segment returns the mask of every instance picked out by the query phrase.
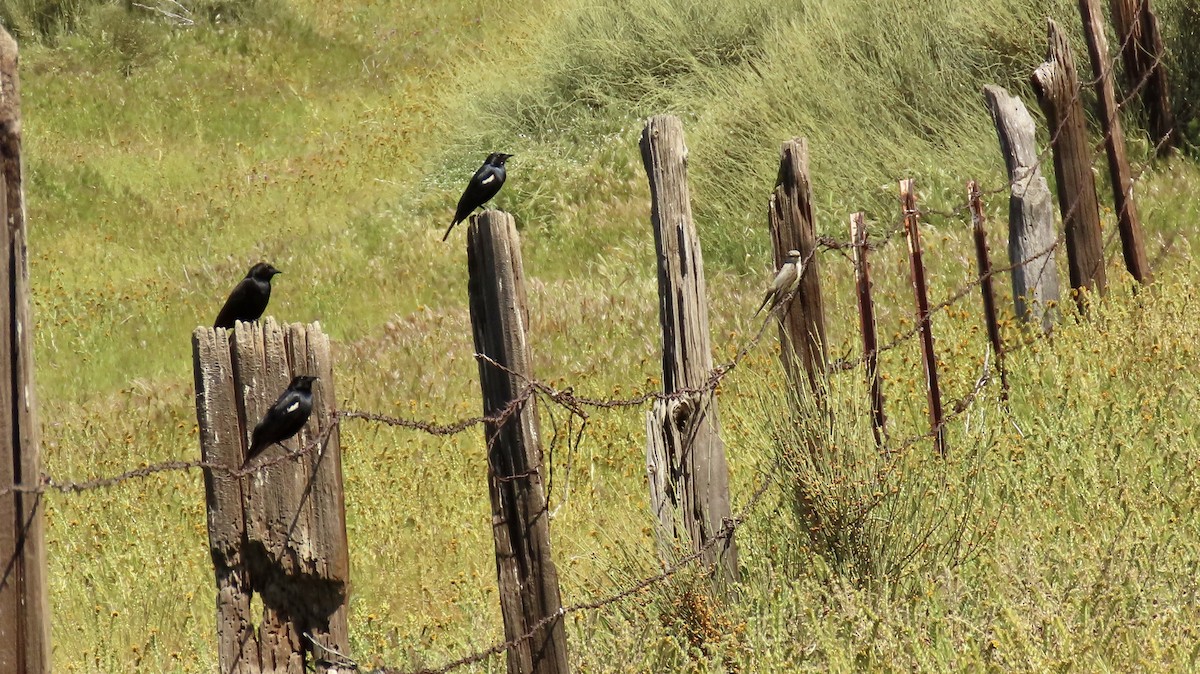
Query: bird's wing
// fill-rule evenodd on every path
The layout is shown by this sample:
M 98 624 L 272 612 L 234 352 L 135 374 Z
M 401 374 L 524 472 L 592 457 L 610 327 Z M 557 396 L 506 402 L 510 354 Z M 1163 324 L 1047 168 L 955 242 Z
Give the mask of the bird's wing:
M 225 327 L 230 329 L 234 328 L 239 307 L 243 301 L 248 291 L 248 284 L 253 282 L 247 278 L 237 284 L 227 299 L 214 322 L 214 327 Z

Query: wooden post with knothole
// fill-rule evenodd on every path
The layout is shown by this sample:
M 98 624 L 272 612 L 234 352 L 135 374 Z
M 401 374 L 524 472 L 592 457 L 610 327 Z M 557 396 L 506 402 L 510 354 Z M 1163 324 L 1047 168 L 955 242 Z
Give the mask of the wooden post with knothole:
M 941 399 L 931 322 L 926 278 L 919 229 L 919 213 L 917 209 L 915 189 L 913 179 L 904 179 L 899 184 L 905 231 L 908 243 L 911 276 L 917 313 L 917 324 L 921 338 L 922 358 L 925 373 L 931 429 L 935 435 L 935 445 L 940 455 L 944 457 L 947 452 L 947 446 L 943 410 Z
M 1158 20 L 1150 0 L 1110 0 L 1113 22 L 1124 67 L 1125 79 L 1131 96 L 1139 92 L 1147 118 L 1149 135 L 1160 158 L 1170 154 L 1178 141 L 1174 114 L 1170 102 L 1170 91 L 1165 64 L 1165 51 Z
M 5 231 L 0 265 L 6 284 L 0 311 L 0 352 L 3 358 L 3 374 L 0 378 L 0 425 L 5 441 L 0 444 L 0 567 L 0 671 L 43 674 L 51 670 L 51 658 L 43 493 L 30 489 L 41 483 L 40 450 L 33 371 L 33 324 L 30 310 L 26 210 L 23 182 L 21 118 L 17 44 L 13 38 L 0 26 L 0 158 L 4 183 L 0 187 L 0 209 Z
M 856 292 L 859 310 L 859 316 L 863 345 L 863 359 L 868 383 L 872 415 L 873 431 L 877 446 L 883 447 L 886 431 L 886 418 L 884 408 L 884 400 L 878 366 L 878 346 L 876 321 L 872 293 L 868 255 L 867 231 L 863 212 L 857 212 L 850 216 L 850 238 L 855 269 Z
M 218 663 L 220 671 L 250 674 L 273 672 L 333 671 L 338 665 L 331 652 L 348 653 L 347 609 L 349 585 L 349 563 L 340 454 L 329 342 L 317 323 L 281 325 L 269 318 L 257 323 L 238 323 L 234 330 L 199 327 L 193 333 L 196 403 L 205 480 L 210 548 L 217 584 Z M 242 469 L 253 428 L 296 374 L 315 375 L 313 412 L 304 430 L 294 438 L 265 450 L 246 471 Z M 262 616 L 251 615 L 251 598 L 258 594 L 262 604 Z
M 565 630 L 561 614 L 561 597 L 556 567 L 551 552 L 549 517 L 544 486 L 546 474 L 535 400 L 528 386 L 533 377 L 527 334 L 529 318 L 520 243 L 512 215 L 491 209 L 471 219 L 467 237 L 468 287 L 470 312 L 485 416 L 494 419 L 485 424 L 487 468 L 500 599 L 506 639 L 515 643 L 508 651 L 508 674 L 564 674 L 568 672 Z
M 1047 60 L 1036 69 L 1032 77 L 1033 86 L 1048 122 L 1051 137 L 1059 203 L 1066 235 L 1070 280 L 1081 309 L 1086 309 L 1085 291 L 1103 294 L 1106 288 L 1103 248 L 1096 188 L 1092 167 L 1092 150 L 1087 135 L 1077 72 L 1066 35 L 1052 19 L 1048 21 L 1049 50 Z
M 659 516 L 658 521 L 673 524 L 665 535 L 702 553 L 701 560 L 714 569 L 719 587 L 737 579 L 737 550 L 733 535 L 725 449 L 720 434 L 701 250 L 692 217 L 686 167 L 687 153 L 681 121 L 673 115 L 651 117 L 642 134 L 640 147 L 652 197 L 651 219 L 656 243 L 660 316 L 663 337 L 663 386 L 668 398 L 655 401 L 655 408 L 648 413 L 648 468 L 651 474 L 652 507 Z M 666 481 L 663 491 L 654 490 L 656 476 Z

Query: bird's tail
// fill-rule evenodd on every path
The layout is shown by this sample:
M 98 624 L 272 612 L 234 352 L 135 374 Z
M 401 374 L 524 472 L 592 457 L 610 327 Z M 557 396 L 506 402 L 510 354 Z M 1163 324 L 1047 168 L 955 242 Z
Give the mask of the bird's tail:
M 446 230 L 442 240 L 443 242 L 447 240 L 450 233 L 455 226 L 461 221 L 455 220 Z
M 773 294 L 772 292 L 767 292 L 762 302 L 756 311 L 753 317 L 757 317 L 759 314 L 771 299 Z

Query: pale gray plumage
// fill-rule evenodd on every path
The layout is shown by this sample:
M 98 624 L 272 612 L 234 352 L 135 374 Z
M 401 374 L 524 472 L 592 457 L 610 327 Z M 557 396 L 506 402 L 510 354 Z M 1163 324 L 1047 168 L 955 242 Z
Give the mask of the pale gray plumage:
M 756 317 L 769 302 L 771 312 L 797 287 L 802 273 L 801 253 L 797 250 L 789 250 L 785 258 L 784 263 L 777 273 L 760 306 L 755 313 Z

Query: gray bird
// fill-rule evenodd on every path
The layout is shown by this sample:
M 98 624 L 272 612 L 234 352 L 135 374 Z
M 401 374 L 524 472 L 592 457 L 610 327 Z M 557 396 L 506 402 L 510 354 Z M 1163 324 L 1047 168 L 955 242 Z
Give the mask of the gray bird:
M 783 264 L 765 295 L 762 303 L 753 316 L 757 316 L 770 302 L 770 312 L 774 310 L 797 286 L 803 271 L 801 261 L 801 255 L 799 251 L 794 249 L 788 251 Z

